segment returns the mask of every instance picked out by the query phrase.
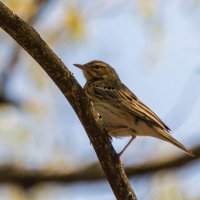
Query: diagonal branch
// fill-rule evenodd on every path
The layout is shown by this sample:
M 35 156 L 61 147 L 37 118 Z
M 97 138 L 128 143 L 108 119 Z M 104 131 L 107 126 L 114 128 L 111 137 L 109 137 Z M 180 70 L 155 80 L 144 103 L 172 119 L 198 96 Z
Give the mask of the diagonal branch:
M 63 63 L 42 39 L 38 33 L 29 25 L 26 23 L 10 10 L 0 1 L 0 27 L 5 31 L 19 44 L 37 61 L 44 70 L 55 83 L 61 91 L 65 96 L 73 108 L 83 125 L 94 148 L 104 171 L 113 191 L 115 195 L 118 200 L 136 200 L 136 197 L 130 185 L 122 165 L 109 140 L 109 138 L 105 131 L 102 127 L 102 123 L 97 114 L 90 103 L 81 87 Z

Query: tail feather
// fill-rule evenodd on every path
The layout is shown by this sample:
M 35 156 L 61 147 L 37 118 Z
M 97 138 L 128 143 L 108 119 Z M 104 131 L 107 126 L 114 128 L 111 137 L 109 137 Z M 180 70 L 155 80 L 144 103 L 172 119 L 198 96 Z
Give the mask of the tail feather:
M 163 130 L 159 129 L 157 129 L 159 137 L 158 135 L 158 137 L 163 140 L 175 145 L 176 146 L 182 150 L 189 155 L 193 157 L 196 155 L 192 154 L 194 153 L 188 149 L 182 144 L 170 135 L 170 134 Z

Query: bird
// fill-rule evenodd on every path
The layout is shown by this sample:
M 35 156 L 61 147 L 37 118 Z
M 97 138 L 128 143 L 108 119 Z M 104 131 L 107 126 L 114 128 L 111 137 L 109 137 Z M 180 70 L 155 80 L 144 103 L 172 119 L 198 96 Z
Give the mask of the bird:
M 187 154 L 194 157 L 194 154 L 181 143 L 173 137 L 172 137 L 170 133 L 170 129 L 154 112 L 138 99 L 136 95 L 123 84 L 114 68 L 108 64 L 102 61 L 98 60 L 94 60 L 84 64 L 75 64 L 73 65 L 81 69 L 84 75 L 86 82 L 84 89 L 85 93 L 92 103 L 96 111 L 97 111 L 103 122 L 103 125 L 109 136 L 118 138 L 127 137 L 131 137 L 130 141 L 127 144 L 118 155 L 121 156 L 134 139 L 138 136 L 149 136 L 163 140 L 168 142 L 174 145 L 182 150 Z

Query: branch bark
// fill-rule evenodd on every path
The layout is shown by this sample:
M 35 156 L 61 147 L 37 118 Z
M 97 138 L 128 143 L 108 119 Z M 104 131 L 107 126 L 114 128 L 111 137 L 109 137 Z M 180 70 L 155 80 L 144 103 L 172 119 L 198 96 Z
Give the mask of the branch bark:
M 64 172 L 45 170 L 30 170 L 19 168 L 12 166 L 0 166 L 0 183 L 10 182 L 15 183 L 21 185 L 26 188 L 31 187 L 42 182 L 62 182 L 70 184 L 72 183 L 88 181 L 96 181 L 105 179 L 105 176 L 99 163 L 93 163 L 88 166 L 78 170 L 70 173 Z M 195 156 L 194 158 L 184 154 L 181 156 L 174 158 L 166 159 L 166 158 L 150 161 L 152 162 L 135 165 L 124 168 L 126 172 L 129 177 L 141 176 L 144 175 L 149 175 L 158 172 L 162 170 L 167 170 L 179 168 L 198 160 L 199 160 L 200 156 L 200 146 L 197 146 L 191 149 Z
M 83 90 L 76 80 L 60 59 L 56 55 L 48 46 L 42 39 L 38 33 L 29 25 L 26 23 L 10 10 L 0 1 L 0 27 L 5 31 L 20 45 L 37 61 L 44 70 L 51 78 L 65 96 L 75 111 L 80 120 L 83 125 L 94 148 L 98 158 L 109 182 L 112 189 L 115 195 L 118 200 L 136 200 L 136 196 L 133 191 L 131 187 L 122 165 L 116 153 L 113 148 L 108 136 L 104 129 L 102 127 L 102 123 L 100 119 L 98 119 L 98 115 L 87 98 Z

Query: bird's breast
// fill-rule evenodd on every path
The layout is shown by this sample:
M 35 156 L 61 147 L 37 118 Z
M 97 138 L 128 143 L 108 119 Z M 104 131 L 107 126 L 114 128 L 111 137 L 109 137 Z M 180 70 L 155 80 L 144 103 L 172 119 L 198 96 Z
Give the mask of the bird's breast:
M 98 113 L 101 115 L 105 128 L 110 129 L 114 129 L 124 127 L 131 127 L 132 123 L 133 125 L 134 118 L 133 116 L 126 112 L 121 109 L 119 109 L 113 106 L 106 103 L 94 103 L 94 106 Z M 125 136 L 125 134 L 130 135 L 130 133 L 119 133 L 118 137 L 119 136 Z

